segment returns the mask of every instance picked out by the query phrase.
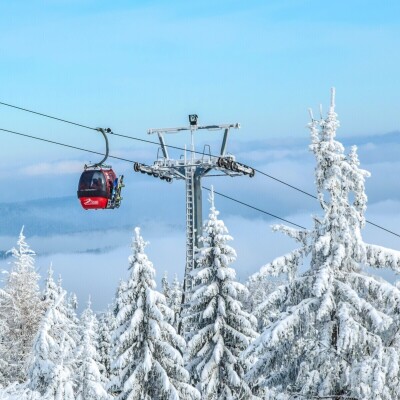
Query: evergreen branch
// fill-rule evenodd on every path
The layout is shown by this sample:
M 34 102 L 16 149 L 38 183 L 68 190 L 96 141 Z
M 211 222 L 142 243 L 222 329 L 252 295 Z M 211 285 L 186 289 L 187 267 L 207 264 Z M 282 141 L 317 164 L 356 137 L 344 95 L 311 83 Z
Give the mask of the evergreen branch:
M 366 253 L 366 257 L 365 261 L 368 266 L 379 269 L 384 268 L 390 268 L 396 272 L 400 273 L 400 252 L 380 246 L 369 244 L 365 244 Z

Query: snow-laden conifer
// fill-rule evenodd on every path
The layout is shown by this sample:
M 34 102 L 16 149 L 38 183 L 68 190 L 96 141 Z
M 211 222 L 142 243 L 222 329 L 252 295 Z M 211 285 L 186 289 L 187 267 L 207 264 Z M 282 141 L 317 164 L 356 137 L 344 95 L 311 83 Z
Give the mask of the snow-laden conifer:
M 104 387 L 108 388 L 112 374 L 111 370 L 112 354 L 112 334 L 115 324 L 115 319 L 113 314 L 111 310 L 107 310 L 106 312 L 102 314 L 99 318 L 98 341 L 97 345 L 99 357 L 99 367 Z
M 71 293 L 68 297 L 68 298 L 64 300 L 64 302 L 66 313 L 67 318 L 71 321 L 70 327 L 71 327 L 70 335 L 72 336 L 76 343 L 78 342 L 79 338 L 79 319 L 77 315 L 78 302 L 77 297 L 75 293 Z
M 54 390 L 48 390 L 43 397 L 43 400 L 74 400 L 76 399 L 74 391 L 73 370 L 73 365 L 70 361 L 68 357 L 63 357 L 60 362 L 56 367 L 54 372 Z M 66 354 L 66 350 L 70 348 L 69 340 L 65 338 L 67 336 L 65 335 L 61 338 L 60 350 L 61 354 Z
M 77 344 L 80 339 L 79 328 L 79 320 L 76 313 L 77 305 L 77 300 L 76 296 L 73 292 L 68 296 L 67 292 L 63 289 L 61 276 L 59 276 L 58 283 L 55 282 L 53 277 L 54 273 L 52 265 L 50 265 L 45 283 L 45 287 L 42 294 L 42 299 L 45 309 L 51 308 L 60 297 L 64 300 L 57 306 L 64 319 L 64 324 L 63 328 L 68 337 L 71 338 L 71 342 Z M 71 358 L 72 360 L 72 353 Z
M 186 329 L 189 333 L 190 340 L 188 344 L 188 362 L 187 367 L 191 374 L 192 379 L 197 385 L 203 400 L 232 399 L 252 399 L 252 394 L 244 378 L 246 370 L 246 364 L 240 359 L 240 355 L 257 335 L 254 329 L 256 322 L 254 318 L 244 311 L 238 298 L 240 293 L 246 293 L 247 289 L 241 284 L 236 281 L 236 273 L 229 265 L 236 260 L 235 250 L 226 243 L 232 239 L 222 220 L 218 219 L 218 212 L 214 205 L 214 196 L 212 191 L 210 197 L 211 207 L 208 221 L 204 225 L 201 240 L 204 246 L 196 251 L 196 269 L 192 272 L 194 287 L 188 310 L 184 322 Z
M 310 231 L 301 231 L 283 226 L 274 227 L 298 241 L 300 247 L 263 267 L 260 274 L 288 274 L 289 284 L 280 287 L 267 298 L 257 311 L 267 325 L 264 331 L 245 354 L 259 358 L 247 376 L 256 393 L 268 399 L 303 398 L 348 398 L 378 400 L 399 398 L 399 354 L 393 346 L 393 335 L 398 329 L 393 317 L 399 313 L 400 293 L 398 289 L 381 279 L 367 275 L 363 270 L 364 264 L 374 267 L 389 267 L 400 272 L 400 253 L 364 243 L 361 236 L 361 230 L 365 223 L 366 198 L 363 181 L 370 174 L 360 168 L 355 147 L 347 157 L 342 145 L 334 139 L 339 125 L 334 107 L 334 91 L 331 104 L 327 117 L 318 121 L 313 119 L 310 125 L 312 143 L 310 147 L 317 161 L 315 173 L 318 196 L 323 212 L 322 216 L 314 218 L 314 228 Z M 305 273 L 298 275 L 297 268 L 309 255 L 310 267 Z
M 88 305 L 82 314 L 81 319 L 81 338 L 78 354 L 78 367 L 75 374 L 76 390 L 76 400 L 105 400 L 110 398 L 110 397 L 104 387 L 99 367 L 99 362 L 100 358 L 96 347 L 98 338 L 97 329 L 98 326 L 97 319 L 91 308 L 91 303 L 89 299 Z
M 54 303 L 58 296 L 59 295 L 57 285 L 54 280 L 53 275 L 54 273 L 52 264 L 50 264 L 45 282 L 45 286 L 43 290 L 42 296 L 42 300 L 44 303 L 45 310 L 46 309 Z
M 166 299 L 167 303 L 169 302 L 170 290 L 170 285 L 168 281 L 168 276 L 167 272 L 165 272 L 162 278 L 161 283 L 162 293 Z
M 173 319 L 171 323 L 178 332 L 178 327 L 180 323 L 180 319 L 182 300 L 183 289 L 182 285 L 178 279 L 177 275 L 175 274 L 174 278 L 171 285 L 170 285 L 168 305 L 173 312 Z
M 9 357 L 8 353 L 11 349 L 7 348 L 6 344 L 7 342 L 8 329 L 6 321 L 7 312 L 10 308 L 10 305 L 12 300 L 9 294 L 7 294 L 4 290 L 0 289 L 0 387 L 5 386 L 9 383 L 8 368 L 7 360 Z
M 155 290 L 156 285 L 154 280 L 155 270 L 144 251 L 146 244 L 140 234 L 140 230 L 136 227 L 133 248 L 133 254 L 130 258 L 130 275 L 128 281 L 120 285 L 117 301 L 116 329 L 114 333 L 115 349 L 116 358 L 113 363 L 113 368 L 116 373 L 116 380 L 112 385 L 118 389 L 118 399 L 122 400 L 185 399 L 199 399 L 198 391 L 189 385 L 189 373 L 184 369 L 182 353 L 185 347 L 185 342 L 168 322 L 165 316 L 170 316 L 173 312 L 167 307 L 165 297 Z
M 182 297 L 183 289 L 182 285 L 179 281 L 177 275 L 175 274 L 173 281 L 169 283 L 167 273 L 165 273 L 162 279 L 161 284 L 162 288 L 162 292 L 166 300 L 167 305 L 173 312 L 170 320 L 169 321 L 172 326 L 178 331 L 178 327 L 180 322 L 180 318 L 182 302 Z
M 56 297 L 54 302 L 49 303 L 46 313 L 42 319 L 33 345 L 31 365 L 28 373 L 29 379 L 29 389 L 39 392 L 43 399 L 50 400 L 57 400 L 61 399 L 70 400 L 74 399 L 73 389 L 72 370 L 73 353 L 76 345 L 73 339 L 69 336 L 67 327 L 70 322 L 66 316 L 64 304 L 65 291 Z
M 75 316 L 78 308 L 78 299 L 76 294 L 74 293 L 70 293 L 70 294 L 68 297 L 68 304 L 69 308 L 75 312 Z
M 4 340 L 4 346 L 8 349 L 7 354 L 7 363 L 6 374 L 13 380 L 21 382 L 25 379 L 26 375 L 28 360 L 34 337 L 35 337 L 43 311 L 42 304 L 40 300 L 39 283 L 40 278 L 35 269 L 35 253 L 26 242 L 22 227 L 17 243 L 17 246 L 11 250 L 14 260 L 4 288 L 5 292 L 9 295 L 8 299 L 11 300 L 5 303 L 6 309 L 4 310 L 5 320 L 8 332 Z
M 115 396 L 120 393 L 120 387 L 119 370 L 113 367 L 113 362 L 118 358 L 119 354 L 119 344 L 117 339 L 115 336 L 115 332 L 117 328 L 116 316 L 119 314 L 120 308 L 123 304 L 120 300 L 122 294 L 126 291 L 127 287 L 127 282 L 121 279 L 119 283 L 116 291 L 114 300 L 112 306 L 112 315 L 111 322 L 112 320 L 111 331 L 111 338 L 110 361 L 110 373 L 109 382 L 107 386 L 107 391 Z

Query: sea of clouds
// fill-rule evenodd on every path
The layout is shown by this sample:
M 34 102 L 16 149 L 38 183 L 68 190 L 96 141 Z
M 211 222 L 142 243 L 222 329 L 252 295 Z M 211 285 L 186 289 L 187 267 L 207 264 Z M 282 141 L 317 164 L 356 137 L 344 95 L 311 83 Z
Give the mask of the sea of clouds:
M 120 209 L 111 211 L 83 211 L 75 195 L 82 159 L 69 159 L 37 164 L 27 162 L 17 168 L 9 163 L 6 167 L 15 175 L 11 186 L 7 172 L 0 177 L 0 184 L 8 189 L 2 192 L 0 207 L 0 250 L 5 251 L 14 246 L 23 224 L 29 245 L 37 252 L 37 265 L 39 273 L 44 277 L 51 263 L 57 276 L 61 274 L 65 288 L 77 294 L 83 304 L 90 294 L 97 310 L 104 309 L 112 300 L 118 282 L 126 277 L 133 227 L 140 226 L 145 239 L 149 241 L 148 253 L 156 268 L 158 282 L 166 270 L 172 280 L 175 273 L 182 278 L 185 261 L 185 199 L 183 182 L 166 183 L 148 176 L 134 173 L 130 164 L 118 162 L 113 164 L 120 174 L 124 172 L 126 184 L 123 203 Z M 397 158 L 400 151 L 400 132 L 370 136 L 340 137 L 348 150 L 355 143 L 358 147 L 362 166 L 373 174 L 367 181 L 367 193 L 369 198 L 368 219 L 400 234 L 400 163 Z M 279 233 L 273 233 L 269 226 L 279 222 L 274 218 L 220 197 L 216 196 L 216 205 L 234 240 L 232 244 L 238 255 L 235 265 L 239 279 L 243 281 L 268 261 L 293 249 L 296 244 Z M 204 185 L 257 207 L 306 227 L 312 227 L 311 215 L 321 212 L 317 201 L 259 174 L 251 179 L 247 177 L 229 178 L 216 177 L 203 180 Z M 229 149 L 239 160 L 314 194 L 313 172 L 314 162 L 306 136 L 302 138 L 246 142 L 234 142 Z M 400 250 L 400 238 L 367 224 L 363 234 L 366 241 Z M 150 163 L 154 155 L 146 149 L 126 148 L 119 152 L 125 157 Z M 9 270 L 10 257 L 0 259 L 0 269 Z M 203 195 L 203 214 L 206 219 L 208 210 L 207 191 Z M 384 270 L 381 275 L 392 281 L 397 278 L 392 274 Z

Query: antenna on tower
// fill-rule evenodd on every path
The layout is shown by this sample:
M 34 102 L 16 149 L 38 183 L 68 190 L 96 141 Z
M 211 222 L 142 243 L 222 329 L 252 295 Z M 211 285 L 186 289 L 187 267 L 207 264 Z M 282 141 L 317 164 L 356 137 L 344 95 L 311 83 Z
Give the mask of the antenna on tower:
M 198 114 L 190 114 L 189 119 L 189 126 L 166 128 L 149 129 L 147 134 L 157 134 L 159 139 L 163 157 L 156 160 L 153 165 L 146 165 L 138 163 L 134 163 L 134 170 L 170 182 L 176 179 L 185 181 L 186 185 L 186 259 L 182 305 L 183 308 L 188 302 L 192 286 L 191 272 L 195 267 L 195 249 L 200 247 L 199 238 L 202 233 L 202 190 L 201 179 L 208 176 L 214 170 L 221 172 L 221 176 L 228 176 L 233 177 L 247 175 L 252 178 L 255 174 L 255 170 L 247 165 L 237 162 L 234 156 L 226 154 L 227 143 L 230 130 L 240 128 L 240 123 L 211 125 L 198 125 Z M 224 131 L 219 155 L 206 154 L 195 151 L 194 135 L 204 130 L 213 131 Z M 164 135 L 180 133 L 189 130 L 191 137 L 190 157 L 186 157 L 186 149 L 183 158 L 175 160 L 169 157 Z M 206 144 L 205 148 L 210 147 Z M 197 153 L 201 156 L 196 157 Z

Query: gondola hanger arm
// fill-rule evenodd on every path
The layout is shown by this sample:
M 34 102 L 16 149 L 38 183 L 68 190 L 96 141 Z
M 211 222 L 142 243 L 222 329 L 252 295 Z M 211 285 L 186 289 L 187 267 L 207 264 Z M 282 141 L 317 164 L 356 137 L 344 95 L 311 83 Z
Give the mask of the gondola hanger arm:
M 100 132 L 101 132 L 105 140 L 106 146 L 106 152 L 104 157 L 100 162 L 93 164 L 93 167 L 100 167 L 104 164 L 107 159 L 109 155 L 109 145 L 108 138 L 106 133 L 110 133 L 111 131 L 112 130 L 109 128 L 104 129 L 99 127 L 95 129 Z

